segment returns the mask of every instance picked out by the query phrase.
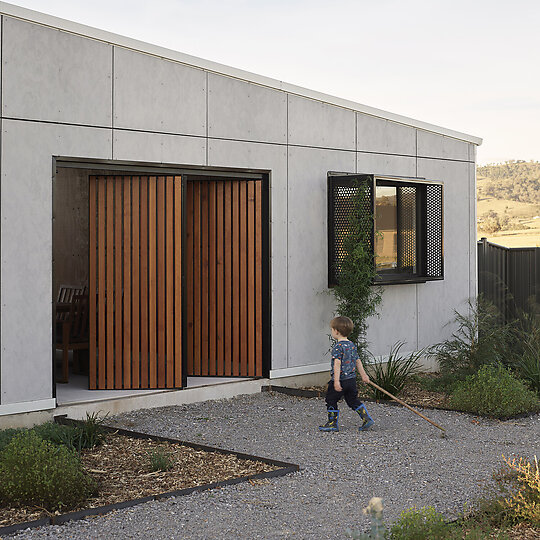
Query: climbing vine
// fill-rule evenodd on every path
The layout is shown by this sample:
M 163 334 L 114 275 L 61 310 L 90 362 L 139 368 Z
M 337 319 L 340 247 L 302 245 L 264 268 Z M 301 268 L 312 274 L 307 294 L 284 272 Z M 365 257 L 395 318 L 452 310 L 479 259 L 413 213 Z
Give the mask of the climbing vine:
M 367 187 L 356 180 L 353 198 L 354 211 L 349 221 L 349 227 L 343 243 L 345 255 L 338 273 L 338 283 L 333 289 L 337 304 L 336 315 L 349 317 L 354 322 L 354 331 L 349 337 L 357 346 L 360 357 L 365 358 L 367 351 L 367 318 L 377 314 L 377 309 L 382 297 L 382 288 L 373 285 L 376 274 L 371 234 L 374 216 L 361 210 L 367 195 Z

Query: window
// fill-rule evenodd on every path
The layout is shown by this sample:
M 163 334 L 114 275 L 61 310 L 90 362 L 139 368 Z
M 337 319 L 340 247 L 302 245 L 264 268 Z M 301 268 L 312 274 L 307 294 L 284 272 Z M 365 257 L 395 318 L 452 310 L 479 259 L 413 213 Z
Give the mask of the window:
M 369 236 L 377 272 L 377 283 L 409 283 L 443 279 L 443 187 L 441 183 L 412 178 L 396 178 L 371 175 L 346 175 L 328 174 L 328 253 L 329 287 L 338 282 L 341 263 L 344 257 L 343 241 L 348 231 L 349 218 L 354 210 L 354 197 L 360 185 L 365 187 L 363 199 L 360 204 L 362 212 L 368 212 L 374 217 Z

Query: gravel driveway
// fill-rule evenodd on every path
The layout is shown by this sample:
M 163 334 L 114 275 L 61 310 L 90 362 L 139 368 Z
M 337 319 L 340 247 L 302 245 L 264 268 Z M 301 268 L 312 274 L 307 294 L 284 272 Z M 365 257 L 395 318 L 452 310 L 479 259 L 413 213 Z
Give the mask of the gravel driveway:
M 475 418 L 469 415 L 444 411 L 426 411 L 427 416 L 447 429 L 448 438 L 440 439 L 439 430 L 402 407 L 368 403 L 368 408 L 376 423 L 371 431 L 358 433 L 358 416 L 341 403 L 340 433 L 320 433 L 316 427 L 326 419 L 323 399 L 305 399 L 270 393 L 254 395 L 188 405 L 138 411 L 112 417 L 109 423 L 116 426 L 187 440 L 296 463 L 302 467 L 299 473 L 254 484 L 249 483 L 138 506 L 91 519 L 19 533 L 16 538 L 97 539 L 132 538 L 149 539 L 276 539 L 280 538 L 323 539 L 344 538 L 345 528 L 364 529 L 368 523 L 361 510 L 373 495 L 384 499 L 386 521 L 394 521 L 405 508 L 431 505 L 451 518 L 477 496 L 495 468 L 502 463 L 501 455 L 540 455 L 540 415 L 503 422 Z

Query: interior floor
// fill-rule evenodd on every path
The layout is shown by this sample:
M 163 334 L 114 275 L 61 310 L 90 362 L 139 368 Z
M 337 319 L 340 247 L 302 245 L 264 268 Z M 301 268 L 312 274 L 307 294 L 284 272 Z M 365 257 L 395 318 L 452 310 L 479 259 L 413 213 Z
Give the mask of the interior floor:
M 57 405 L 63 405 L 79 403 L 91 402 L 121 398 L 145 394 L 153 394 L 176 391 L 169 389 L 133 390 L 88 390 L 88 375 L 82 375 L 69 373 L 69 382 L 66 384 L 56 383 L 56 395 Z M 191 388 L 222 384 L 232 382 L 237 382 L 249 380 L 251 378 L 207 377 L 187 377 L 187 384 L 186 388 Z M 57 367 L 59 370 L 58 360 L 59 356 L 57 353 Z

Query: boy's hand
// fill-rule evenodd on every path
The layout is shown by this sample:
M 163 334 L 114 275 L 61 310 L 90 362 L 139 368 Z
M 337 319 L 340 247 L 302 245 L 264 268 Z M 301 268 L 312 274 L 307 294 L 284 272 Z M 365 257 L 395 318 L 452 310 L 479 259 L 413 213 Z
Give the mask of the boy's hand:
M 342 387 L 340 383 L 341 382 L 334 382 L 334 387 L 337 392 L 341 392 L 342 391 Z
M 366 384 L 367 384 L 371 381 L 370 380 L 369 376 L 365 373 L 364 372 L 361 376 L 362 382 Z

